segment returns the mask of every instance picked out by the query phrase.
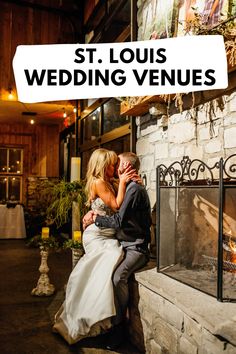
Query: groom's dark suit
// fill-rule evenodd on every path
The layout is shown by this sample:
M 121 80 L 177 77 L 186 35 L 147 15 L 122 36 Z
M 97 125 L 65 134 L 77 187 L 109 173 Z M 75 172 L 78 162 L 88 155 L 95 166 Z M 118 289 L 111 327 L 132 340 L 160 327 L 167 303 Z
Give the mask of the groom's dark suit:
M 117 237 L 124 249 L 125 255 L 123 260 L 114 272 L 113 279 L 117 304 L 117 315 L 114 321 L 114 325 L 120 323 L 125 317 L 128 301 L 128 278 L 133 272 L 146 264 L 149 258 L 148 245 L 150 241 L 150 235 L 151 215 L 150 204 L 147 192 L 143 186 L 132 181 L 127 186 L 125 197 L 119 211 L 112 216 L 97 216 L 95 222 L 98 227 L 109 227 L 117 230 Z

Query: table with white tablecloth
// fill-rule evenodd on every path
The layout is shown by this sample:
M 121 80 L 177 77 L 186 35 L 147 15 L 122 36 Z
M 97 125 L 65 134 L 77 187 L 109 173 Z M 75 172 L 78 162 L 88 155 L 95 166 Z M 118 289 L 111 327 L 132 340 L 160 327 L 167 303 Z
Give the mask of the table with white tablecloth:
M 23 205 L 16 205 L 15 207 L 11 207 L 9 208 L 5 205 L 0 205 L 0 237 L 1 239 L 10 238 L 25 238 L 26 236 L 25 222 L 24 215 L 24 210 L 22 206 Z

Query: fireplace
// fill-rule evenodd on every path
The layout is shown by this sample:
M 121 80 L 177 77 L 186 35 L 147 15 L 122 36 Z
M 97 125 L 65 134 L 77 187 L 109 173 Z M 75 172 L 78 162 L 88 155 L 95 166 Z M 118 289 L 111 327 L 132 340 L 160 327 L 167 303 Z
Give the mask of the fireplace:
M 161 165 L 157 166 L 157 267 L 158 271 L 190 286 L 215 297 L 220 301 L 236 301 L 236 153 L 225 160 L 221 159 L 212 168 L 199 159 L 190 160 L 186 155 L 182 161 L 176 161 L 169 166 Z

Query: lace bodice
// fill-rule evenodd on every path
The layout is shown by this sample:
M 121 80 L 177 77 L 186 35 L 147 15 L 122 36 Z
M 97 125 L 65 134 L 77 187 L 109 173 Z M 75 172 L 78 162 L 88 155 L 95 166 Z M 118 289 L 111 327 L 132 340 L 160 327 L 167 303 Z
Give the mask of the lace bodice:
M 91 209 L 95 211 L 100 215 L 104 216 L 105 215 L 110 216 L 114 214 L 114 212 L 107 206 L 105 204 L 102 199 L 98 197 L 91 203 Z

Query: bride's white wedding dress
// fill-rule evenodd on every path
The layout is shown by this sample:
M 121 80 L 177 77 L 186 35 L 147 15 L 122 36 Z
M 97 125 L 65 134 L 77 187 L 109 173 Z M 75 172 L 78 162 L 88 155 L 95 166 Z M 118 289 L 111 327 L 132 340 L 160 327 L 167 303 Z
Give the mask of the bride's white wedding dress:
M 70 276 L 67 284 L 65 301 L 55 316 L 55 322 L 53 329 L 58 332 L 66 339 L 70 345 L 85 337 L 98 335 L 111 327 L 111 317 L 116 314 L 112 280 L 112 275 L 115 269 L 122 259 L 123 255 L 122 247 L 115 237 L 115 230 L 106 228 L 98 228 L 95 224 L 91 224 L 83 233 L 83 243 L 85 254 L 79 261 L 73 270 Z M 112 211 L 106 207 L 101 199 L 97 198 L 92 204 L 91 208 L 101 215 L 111 215 Z

